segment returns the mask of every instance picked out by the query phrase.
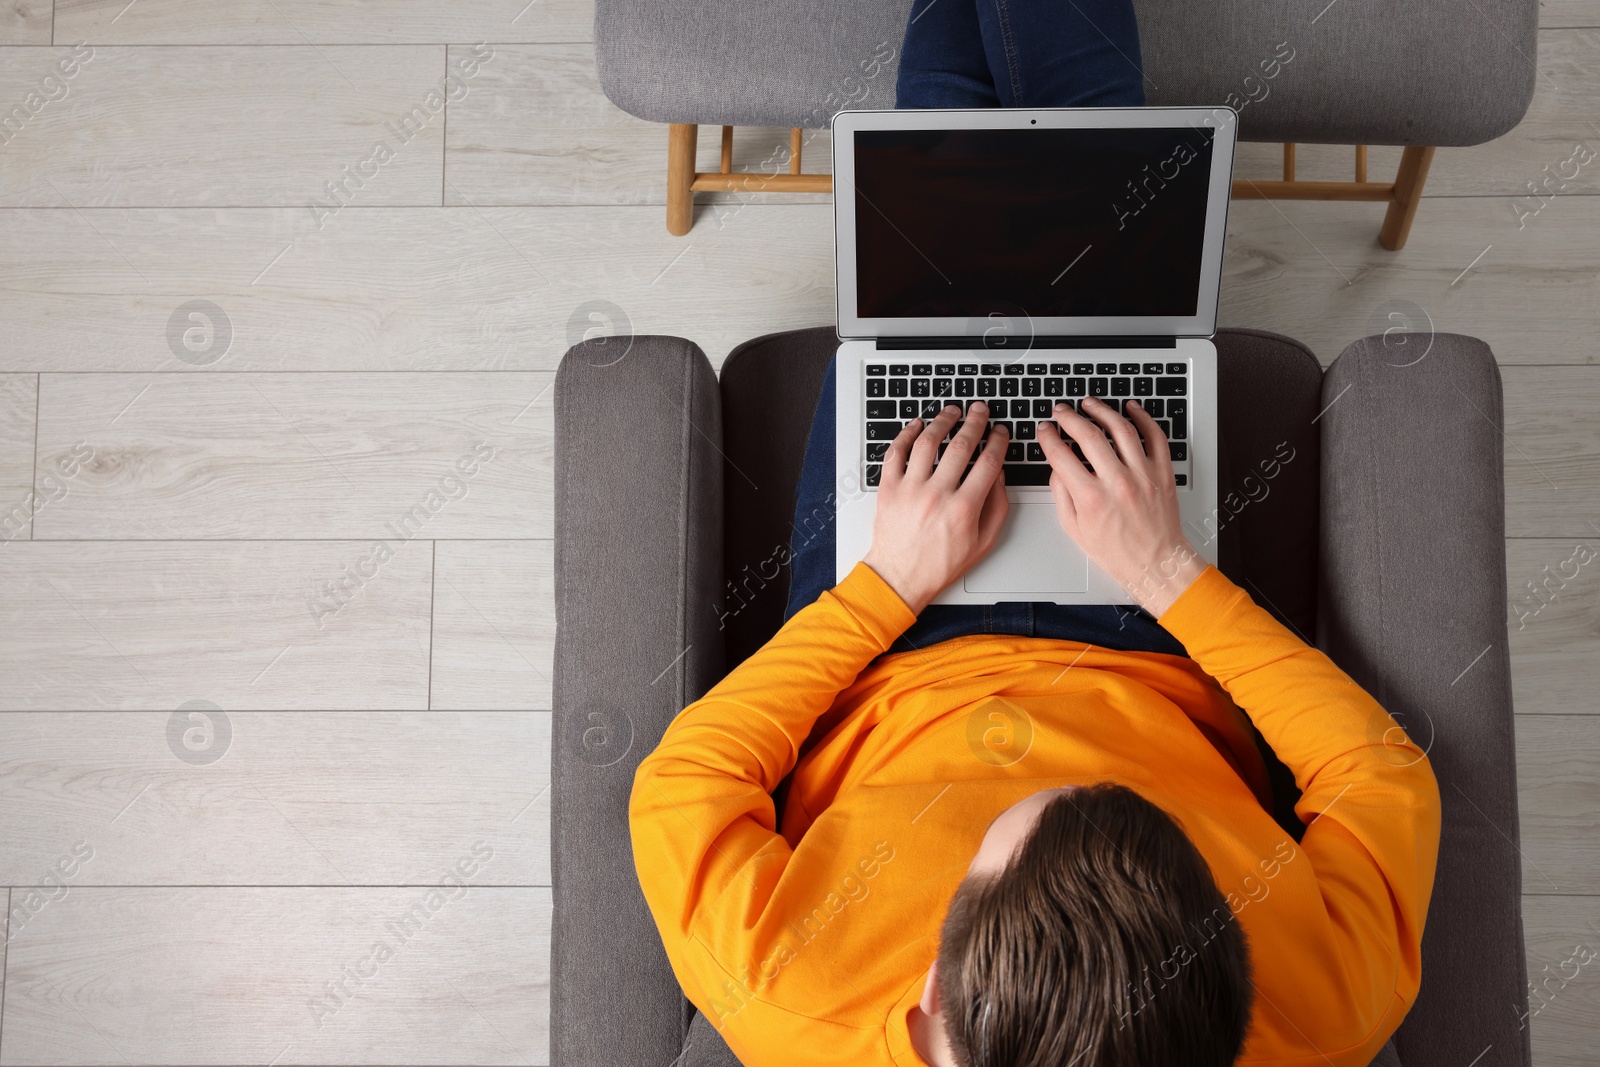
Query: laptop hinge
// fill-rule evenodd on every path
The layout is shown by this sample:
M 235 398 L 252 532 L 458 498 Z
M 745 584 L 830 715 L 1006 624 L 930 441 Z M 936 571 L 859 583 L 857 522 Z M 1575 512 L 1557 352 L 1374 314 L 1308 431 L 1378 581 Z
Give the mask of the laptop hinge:
M 875 339 L 875 349 L 882 351 L 905 350 L 986 350 L 1000 353 L 1047 349 L 1175 348 L 1177 339 L 1169 335 L 1105 335 L 1101 336 L 1038 336 L 1030 338 L 1001 336 L 987 339 L 969 336 L 880 337 Z

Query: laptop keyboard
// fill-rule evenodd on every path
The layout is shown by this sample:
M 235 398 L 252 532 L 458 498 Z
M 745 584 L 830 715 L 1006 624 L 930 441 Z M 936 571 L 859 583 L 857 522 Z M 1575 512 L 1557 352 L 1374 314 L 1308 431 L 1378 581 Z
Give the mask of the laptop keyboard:
M 1188 362 L 1127 362 L 989 363 L 967 362 L 938 363 L 869 361 L 864 365 L 866 486 L 879 485 L 883 458 L 890 443 L 912 418 L 931 419 L 952 402 L 966 409 L 976 399 L 990 407 L 990 424 L 1005 423 L 1011 438 L 1003 468 L 1007 486 L 1048 486 L 1052 470 L 1034 433 L 1037 421 L 1048 419 L 1056 402 L 1065 401 L 1079 408 L 1083 399 L 1095 396 L 1121 412 L 1126 399 L 1137 399 L 1167 436 L 1178 487 L 1189 485 L 1192 465 L 1189 454 L 1190 379 Z M 939 456 L 963 423 L 959 420 L 939 446 Z M 1084 458 L 1078 443 L 1068 442 L 1080 460 Z

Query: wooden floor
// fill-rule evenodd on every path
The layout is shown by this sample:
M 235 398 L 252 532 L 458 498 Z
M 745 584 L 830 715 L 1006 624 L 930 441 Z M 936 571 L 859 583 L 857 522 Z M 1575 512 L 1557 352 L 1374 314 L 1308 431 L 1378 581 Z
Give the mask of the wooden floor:
M 0 541 L 0 882 L 10 887 L 0 1020 L 0 1064 L 544 1064 L 547 1060 L 553 370 L 566 347 L 594 327 L 692 337 L 715 362 L 751 335 L 833 321 L 831 211 L 824 197 L 714 198 L 684 239 L 664 231 L 665 130 L 622 114 L 598 91 L 587 0 L 332 3 L 325 0 L 0 0 L 0 115 L 69 61 L 47 104 L 0 143 L 0 520 L 19 515 Z M 1600 146 L 1600 0 L 1550 0 L 1543 11 L 1537 96 L 1525 123 L 1495 144 L 1440 151 L 1409 246 L 1398 255 L 1378 248 L 1375 205 L 1236 202 L 1232 208 L 1221 321 L 1294 334 L 1330 362 L 1349 341 L 1395 324 L 1482 336 L 1495 348 L 1505 379 L 1510 596 L 1600 537 L 1600 194 L 1600 161 L 1520 221 L 1515 198 L 1582 147 Z M 1584 566 L 1548 606 L 1512 625 L 1529 962 L 1536 976 L 1600 935 L 1600 563 Z M 1600 971 L 1584 969 L 1531 1020 L 1539 1064 L 1593 1064 L 1600 1053 Z M 1349 151 L 1305 147 L 1300 176 L 1346 177 Z M 430 115 L 429 93 L 477 54 L 464 96 Z M 787 131 L 742 131 L 737 160 L 758 164 Z M 1241 173 L 1270 177 L 1276 147 L 1244 147 Z M 809 137 L 807 169 L 826 169 L 827 136 Z M 1394 164 L 1396 150 L 1373 149 L 1374 176 Z M 705 136 L 700 167 L 713 168 L 716 137 Z M 428 121 L 388 131 L 419 106 Z M 374 163 L 378 137 L 397 147 Z

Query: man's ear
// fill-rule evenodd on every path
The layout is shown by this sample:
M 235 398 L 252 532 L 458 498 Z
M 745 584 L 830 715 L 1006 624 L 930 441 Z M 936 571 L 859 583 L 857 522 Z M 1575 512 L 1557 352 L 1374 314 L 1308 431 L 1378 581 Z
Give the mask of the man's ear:
M 932 1018 L 938 1018 L 940 1010 L 940 1002 L 937 987 L 937 959 L 928 970 L 923 992 L 920 1001 L 920 1007 L 924 1014 Z

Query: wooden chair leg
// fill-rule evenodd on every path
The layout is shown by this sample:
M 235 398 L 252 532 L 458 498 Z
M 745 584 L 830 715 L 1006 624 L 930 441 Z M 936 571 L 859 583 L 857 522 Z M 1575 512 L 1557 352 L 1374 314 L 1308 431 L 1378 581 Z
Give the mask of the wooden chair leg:
M 698 125 L 692 124 L 674 124 L 669 125 L 667 196 L 667 228 L 670 234 L 680 236 L 688 233 L 693 223 L 693 196 L 692 185 L 695 176 Z
M 1400 250 L 1405 244 L 1421 198 L 1423 188 L 1435 149 L 1427 146 L 1408 146 L 1404 148 L 1395 181 L 1394 198 L 1389 207 L 1379 237 L 1380 244 L 1387 250 Z

